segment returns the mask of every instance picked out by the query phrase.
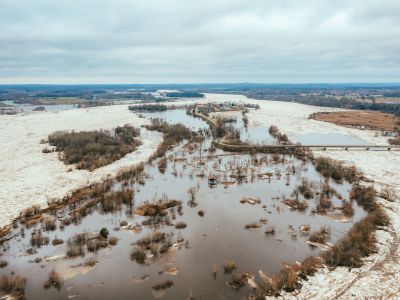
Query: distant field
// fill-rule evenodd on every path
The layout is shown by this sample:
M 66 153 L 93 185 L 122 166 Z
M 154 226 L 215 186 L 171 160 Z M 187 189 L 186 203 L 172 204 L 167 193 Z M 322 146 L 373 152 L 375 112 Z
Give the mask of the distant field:
M 318 113 L 312 114 L 310 118 L 321 121 L 333 123 L 337 125 L 354 127 L 359 126 L 364 126 L 367 128 L 375 130 L 393 130 L 394 126 L 399 126 L 399 120 L 395 115 L 389 114 L 373 111 L 361 111 L 355 110 L 353 111 L 336 112 Z
M 400 97 L 394 97 L 392 98 L 380 98 L 376 99 L 376 102 L 379 103 L 400 103 Z
M 36 99 L 32 101 L 32 104 L 39 105 L 64 105 L 83 104 L 89 102 L 88 100 L 79 98 L 77 97 L 54 97 L 50 98 L 46 98 Z

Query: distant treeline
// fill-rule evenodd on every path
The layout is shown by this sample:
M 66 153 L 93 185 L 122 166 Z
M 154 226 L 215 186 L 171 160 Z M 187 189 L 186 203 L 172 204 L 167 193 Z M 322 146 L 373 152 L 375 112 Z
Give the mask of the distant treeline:
M 168 92 L 170 93 L 166 93 L 167 98 L 168 97 L 179 98 L 203 98 L 204 96 L 205 95 L 197 92 Z
M 165 105 L 159 104 L 150 104 L 148 105 L 133 105 L 129 106 L 129 110 L 133 111 L 146 112 L 162 112 L 167 110 L 169 108 Z
M 122 127 L 117 127 L 112 135 L 109 131 L 60 132 L 56 132 L 48 136 L 49 144 L 56 147 L 56 151 L 60 152 L 60 159 L 66 164 L 76 164 L 78 169 L 85 169 L 92 170 L 109 164 L 121 158 L 127 154 L 136 150 L 141 142 L 135 138 L 140 135 L 140 130 L 130 125 L 125 125 Z M 46 153 L 49 151 L 42 151 Z
M 332 97 L 317 95 L 272 95 L 269 93 L 265 94 L 259 91 L 257 92 L 249 92 L 245 94 L 250 98 L 259 99 L 267 99 L 271 100 L 280 101 L 295 102 L 308 105 L 327 107 L 344 108 L 350 109 L 367 110 L 380 111 L 386 113 L 391 113 L 400 116 L 400 104 L 388 103 L 379 103 L 369 102 L 363 101 L 363 102 L 343 97 L 339 99 Z

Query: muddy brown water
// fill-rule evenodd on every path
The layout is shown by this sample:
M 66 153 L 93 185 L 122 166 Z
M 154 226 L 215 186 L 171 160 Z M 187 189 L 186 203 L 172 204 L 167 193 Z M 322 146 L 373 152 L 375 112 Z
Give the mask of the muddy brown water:
M 86 231 L 96 233 L 103 227 L 109 228 L 110 235 L 119 238 L 118 244 L 94 253 L 86 252 L 85 258 L 63 259 L 67 246 L 41 246 L 34 255 L 26 255 L 29 244 L 32 229 L 24 229 L 24 238 L 20 233 L 22 225 L 14 231 L 19 234 L 4 245 L 2 259 L 8 261 L 8 266 L 0 270 L 0 275 L 18 274 L 27 277 L 26 294 L 27 299 L 151 299 L 158 297 L 165 299 L 186 299 L 190 296 L 200 299 L 245 299 L 252 289 L 244 287 L 238 291 L 232 289 L 225 283 L 231 279 L 231 275 L 225 275 L 222 266 L 225 260 L 234 259 L 239 270 L 254 274 L 257 282 L 259 269 L 270 275 L 280 269 L 283 263 L 292 263 L 322 252 L 317 248 L 312 248 L 306 243 L 307 237 L 300 234 L 299 225 L 309 224 L 312 231 L 319 230 L 321 226 L 329 226 L 331 233 L 330 242 L 334 243 L 344 235 L 354 223 L 367 214 L 353 202 L 355 213 L 350 223 L 342 223 L 311 212 L 317 203 L 315 199 L 306 200 L 310 207 L 303 212 L 293 211 L 281 203 L 284 194 L 288 198 L 304 177 L 313 182 L 316 192 L 324 180 L 310 162 L 304 162 L 289 156 L 284 157 L 285 162 L 274 163 L 270 155 L 257 155 L 252 158 L 265 159 L 262 165 L 253 165 L 251 155 L 232 155 L 203 159 L 204 164 L 199 164 L 200 150 L 196 150 L 191 153 L 181 145 L 166 155 L 187 160 L 178 162 L 170 161 L 164 174 L 159 173 L 156 162 L 145 167 L 146 181 L 144 186 L 136 183 L 131 186 L 135 191 L 134 202 L 136 207 L 145 202 L 165 197 L 182 201 L 182 215 L 177 214 L 172 223 L 180 221 L 187 223 L 186 229 L 177 229 L 173 226 L 162 226 L 156 229 L 143 226 L 142 232 L 138 233 L 121 229 L 117 231 L 113 230 L 124 220 L 131 224 L 141 224 L 145 217 L 129 213 L 129 209 L 124 206 L 120 211 L 106 214 L 97 209 L 83 219 L 79 225 L 71 224 L 62 230 L 57 226 L 57 230 L 43 233 L 52 240 L 56 237 L 66 240 L 77 233 Z M 129 255 L 134 242 L 154 230 L 175 234 L 173 239 L 182 238 L 189 241 L 190 247 L 183 245 L 168 254 L 148 259 L 148 263 L 141 265 L 131 260 Z M 151 114 L 152 117 L 160 116 L 172 123 L 180 121 L 194 129 L 208 128 L 203 121 L 188 116 L 182 111 L 172 111 L 160 114 Z M 220 181 L 235 181 L 229 175 L 236 174 L 238 165 L 247 169 L 247 179 L 226 188 L 220 183 L 214 188 L 209 187 L 207 177 L 211 174 L 218 177 Z M 46 290 L 42 286 L 53 268 L 66 278 L 60 292 L 53 288 Z M 167 279 L 172 280 L 174 285 L 163 293 L 153 293 L 152 286 Z M 328 183 L 348 200 L 350 183 L 339 184 L 331 181 Z M 262 218 L 268 219 L 259 230 L 245 230 L 244 225 L 258 221 Z M 94 256 L 98 262 L 94 268 L 88 269 L 74 267 Z M 250 168 L 254 168 L 257 173 L 273 173 L 272 179 L 252 178 Z M 242 197 L 260 198 L 261 204 L 253 205 L 240 203 Z M 195 207 L 189 200 L 188 188 L 196 187 Z M 163 269 L 171 266 L 180 269 L 176 275 L 162 274 Z M 275 226 L 276 234 L 269 236 L 263 233 L 268 226 Z M 211 143 L 208 138 L 203 144 L 202 157 Z M 293 227 L 297 237 L 293 238 L 289 232 L 289 226 Z M 288 173 L 288 166 L 296 168 L 295 174 Z M 218 269 L 216 279 L 211 274 L 213 267 Z M 334 197 L 333 204 L 338 206 L 341 201 Z M 199 210 L 205 210 L 204 218 L 198 215 Z M 43 258 L 41 263 L 33 262 L 35 258 Z M 113 188 L 120 189 L 121 185 L 117 183 Z M 224 154 L 221 150 L 213 154 Z M 144 275 L 147 280 L 140 280 Z M 204 173 L 204 177 L 196 176 Z

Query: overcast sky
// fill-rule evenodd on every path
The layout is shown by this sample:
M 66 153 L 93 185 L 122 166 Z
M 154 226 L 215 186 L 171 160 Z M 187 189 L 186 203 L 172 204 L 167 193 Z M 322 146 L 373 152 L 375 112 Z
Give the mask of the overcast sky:
M 122 0 L 0 0 L 0 83 L 117 83 L 260 82 L 265 83 L 290 82 L 400 82 L 400 0 Z

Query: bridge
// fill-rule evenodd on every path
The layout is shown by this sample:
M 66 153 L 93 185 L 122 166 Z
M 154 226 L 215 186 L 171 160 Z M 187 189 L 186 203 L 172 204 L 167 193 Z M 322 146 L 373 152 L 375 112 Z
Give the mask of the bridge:
M 325 150 L 333 151 L 331 150 L 346 151 L 354 150 L 363 151 L 400 151 L 400 146 L 386 145 L 375 145 L 371 144 L 361 145 L 350 145 L 352 144 L 344 145 L 317 145 L 313 144 L 309 145 L 303 144 L 275 145 L 258 145 L 236 144 L 231 144 L 227 143 L 221 139 L 213 140 L 213 144 L 217 147 L 223 150 L 236 152 L 245 151 L 252 152 L 252 151 L 269 153 L 284 152 L 294 152 L 297 150 L 313 150 L 327 151 Z M 208 117 L 202 114 L 188 111 L 187 113 L 192 116 L 201 118 L 205 121 L 212 127 L 216 125 L 215 120 Z
M 287 145 L 259 145 L 237 144 L 231 144 L 227 141 L 220 140 L 214 140 L 213 143 L 216 147 L 226 151 L 239 152 L 250 152 L 279 153 L 293 153 L 297 151 L 311 150 L 328 151 L 326 150 L 349 151 L 355 150 L 362 151 L 400 151 L 400 146 L 382 145 L 322 145 L 324 144 L 318 145 L 289 144 Z

